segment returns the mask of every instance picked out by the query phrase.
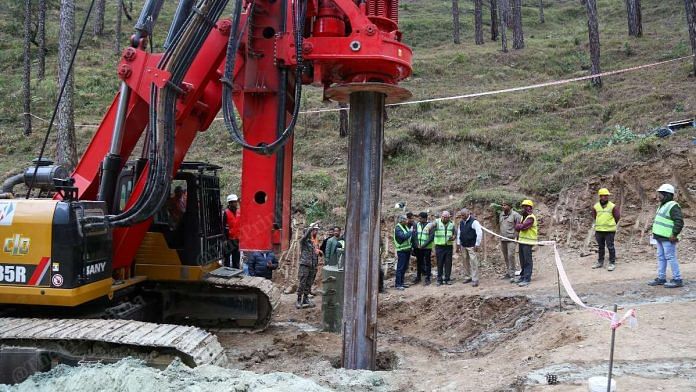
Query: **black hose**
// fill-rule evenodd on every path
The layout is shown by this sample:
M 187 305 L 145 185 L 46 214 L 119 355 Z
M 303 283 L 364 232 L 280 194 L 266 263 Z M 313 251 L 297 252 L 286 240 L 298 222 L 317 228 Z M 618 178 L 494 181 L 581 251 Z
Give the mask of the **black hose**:
M 169 194 L 168 190 L 173 174 L 174 156 L 175 112 L 178 93 L 174 86 L 180 85 L 213 26 L 206 21 L 218 19 L 227 4 L 227 0 L 219 0 L 207 4 L 201 0 L 198 12 L 192 12 L 186 20 L 180 34 L 176 35 L 171 45 L 163 55 L 157 69 L 167 70 L 171 73 L 170 84 L 159 90 L 152 85 L 148 147 L 148 157 L 150 161 L 146 186 L 134 206 L 121 214 L 108 217 L 108 223 L 113 226 L 129 226 L 144 221 L 156 213 L 163 205 Z M 103 224 L 103 222 L 97 223 L 97 219 L 89 219 L 90 224 Z
M 290 123 L 277 139 L 270 143 L 257 146 L 251 145 L 244 139 L 243 132 L 237 123 L 232 95 L 232 85 L 233 73 L 243 31 L 239 31 L 242 4 L 241 0 L 236 0 L 232 29 L 227 49 L 227 58 L 223 77 L 222 96 L 223 113 L 225 124 L 231 138 L 245 149 L 266 155 L 270 155 L 281 149 L 292 136 L 299 113 L 302 87 L 301 80 L 303 69 L 302 50 L 303 34 L 307 5 L 305 0 L 300 0 L 300 5 L 299 13 L 296 7 L 296 3 L 293 3 L 293 26 L 295 30 L 294 36 L 296 51 L 297 66 L 295 72 L 294 106 Z M 247 24 L 254 9 L 250 9 L 246 20 Z M 285 110 L 285 108 L 278 108 L 278 110 Z
M 69 78 L 72 71 L 77 52 L 84 34 L 92 10 L 96 0 L 92 0 L 89 7 L 83 23 L 79 37 L 72 54 L 64 80 L 62 81 L 59 93 L 42 145 L 32 178 L 27 191 L 26 198 L 27 200 L 29 198 L 34 186 L 37 171 L 42 160 L 52 127 Z

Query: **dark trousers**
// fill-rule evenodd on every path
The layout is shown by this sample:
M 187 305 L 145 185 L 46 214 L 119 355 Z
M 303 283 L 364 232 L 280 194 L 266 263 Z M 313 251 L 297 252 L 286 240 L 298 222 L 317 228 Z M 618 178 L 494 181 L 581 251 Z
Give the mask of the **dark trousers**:
M 227 250 L 224 255 L 225 259 L 224 260 L 224 266 L 240 269 L 240 260 L 239 239 L 227 239 Z
M 519 256 L 521 268 L 521 272 L 520 279 L 524 281 L 531 281 L 531 278 L 533 269 L 532 246 L 533 245 L 521 244 L 519 246 Z
M 614 244 L 615 232 L 596 232 L 596 239 L 599 246 L 598 257 L 598 262 L 603 265 L 605 257 L 605 245 L 609 252 L 609 263 L 614 264 L 616 260 L 616 253 Z
M 303 295 L 309 295 L 311 290 L 312 285 L 315 279 L 317 271 L 316 267 L 312 267 L 305 265 L 300 265 L 298 272 L 298 279 L 299 283 L 297 292 L 298 298 Z
M 378 290 L 380 293 L 384 293 L 385 292 L 384 283 L 384 271 L 380 264 L 379 271 L 378 286 Z
M 395 287 L 399 287 L 404 285 L 404 279 L 406 270 L 408 266 L 411 252 L 410 249 L 406 251 L 397 251 L 397 263 L 395 279 Z
M 431 257 L 432 249 L 415 249 L 417 272 L 416 280 L 420 280 L 422 275 L 423 275 L 428 282 L 431 278 Z
M 436 245 L 435 247 L 438 273 L 437 278 L 437 282 L 446 282 L 450 281 L 450 277 L 452 268 L 452 262 L 453 250 L 451 245 Z

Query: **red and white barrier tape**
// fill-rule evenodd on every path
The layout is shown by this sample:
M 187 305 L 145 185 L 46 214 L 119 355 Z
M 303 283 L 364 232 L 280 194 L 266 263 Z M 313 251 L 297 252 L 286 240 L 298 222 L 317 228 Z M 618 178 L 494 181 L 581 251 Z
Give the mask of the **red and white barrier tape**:
M 567 275 L 558 250 L 556 241 L 539 241 L 534 245 L 545 246 L 553 246 L 556 267 L 559 273 L 560 280 L 568 296 L 578 305 L 584 308 L 594 314 L 611 322 L 611 328 L 616 329 L 623 325 L 626 325 L 632 328 L 637 326 L 636 309 L 629 309 L 620 319 L 617 313 L 609 310 L 588 306 L 582 301 L 573 288 Z M 503 240 L 517 243 L 521 243 L 520 241 L 502 236 L 482 226 L 483 230 L 488 233 Z

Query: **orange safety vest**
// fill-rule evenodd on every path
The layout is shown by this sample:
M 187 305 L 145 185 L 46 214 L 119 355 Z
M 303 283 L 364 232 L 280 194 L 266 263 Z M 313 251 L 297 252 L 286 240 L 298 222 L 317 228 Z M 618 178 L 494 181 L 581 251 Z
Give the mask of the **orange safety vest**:
M 228 229 L 227 235 L 229 239 L 239 239 L 240 233 L 239 220 L 240 222 L 240 209 L 237 210 L 236 214 L 232 212 L 229 208 L 225 208 L 225 214 L 226 222 Z

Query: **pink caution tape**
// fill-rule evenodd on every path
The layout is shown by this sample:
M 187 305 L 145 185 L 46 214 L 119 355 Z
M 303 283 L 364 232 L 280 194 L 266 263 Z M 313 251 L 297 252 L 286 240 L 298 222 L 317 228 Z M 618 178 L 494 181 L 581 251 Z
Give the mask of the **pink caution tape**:
M 620 319 L 617 313 L 609 310 L 588 306 L 582 301 L 573 288 L 566 273 L 558 250 L 556 241 L 537 241 L 535 245 L 544 246 L 553 246 L 556 267 L 559 273 L 560 280 L 568 296 L 578 305 L 592 313 L 611 322 L 611 328 L 616 329 L 623 325 L 626 325 L 632 328 L 637 326 L 636 309 L 629 309 Z M 503 240 L 517 243 L 521 243 L 517 240 L 504 237 L 482 226 L 484 231 Z

